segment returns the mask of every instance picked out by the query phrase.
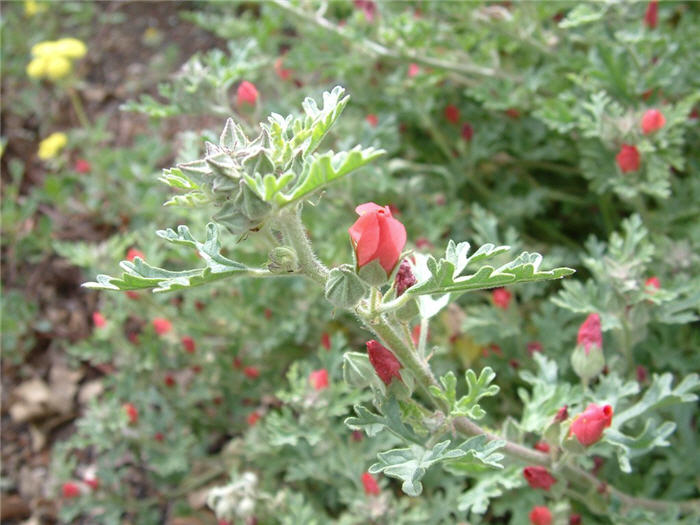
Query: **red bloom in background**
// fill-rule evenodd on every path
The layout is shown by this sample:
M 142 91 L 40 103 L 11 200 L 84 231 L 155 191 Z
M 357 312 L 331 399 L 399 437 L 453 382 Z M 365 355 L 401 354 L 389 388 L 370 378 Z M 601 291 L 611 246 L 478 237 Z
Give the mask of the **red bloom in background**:
M 310 372 L 309 381 L 315 390 L 321 390 L 327 388 L 329 385 L 329 381 L 328 372 L 325 368 Z
M 260 373 L 259 369 L 257 367 L 253 366 L 246 366 L 243 370 L 244 375 L 249 378 L 251 379 L 255 379 L 259 377 Z
M 510 108 L 506 110 L 505 111 L 506 115 L 513 119 L 518 119 L 520 116 L 520 111 L 514 108 Z
M 398 262 L 406 241 L 406 230 L 402 223 L 393 217 L 388 206 L 383 207 L 371 202 L 357 206 L 355 210 L 360 216 L 348 231 L 355 248 L 358 267 L 362 267 L 377 259 L 389 276 Z
M 408 71 L 408 78 L 412 78 L 419 74 L 420 70 L 419 66 L 415 63 L 411 63 L 409 66 Z
M 602 347 L 602 334 L 599 314 L 595 313 L 589 315 L 579 328 L 577 339 L 577 344 L 583 346 L 587 356 L 592 346 Z
M 656 131 L 660 129 L 665 125 L 666 121 L 665 117 L 659 110 L 655 109 L 648 109 L 644 114 L 641 121 L 641 127 L 644 134 L 649 134 Z
M 125 292 L 128 298 L 132 300 L 138 300 L 140 296 L 139 296 L 138 292 L 131 290 L 129 290 Z
M 165 385 L 168 387 L 172 387 L 176 385 L 176 381 L 173 375 L 171 374 L 166 374 L 164 380 Z
M 92 315 L 93 323 L 97 328 L 101 328 L 105 326 L 106 324 L 106 320 L 104 316 L 99 312 L 94 312 Z
M 76 172 L 83 174 L 89 173 L 91 170 L 91 165 L 87 160 L 80 158 L 78 159 L 77 159 L 74 165 L 74 168 Z
M 653 276 L 648 278 L 645 282 L 645 286 L 647 289 L 651 288 L 655 290 L 657 290 L 661 288 L 661 284 L 659 278 L 655 276 Z
M 372 0 L 354 0 L 354 5 L 363 11 L 367 22 L 373 22 L 376 14 L 376 3 Z
M 378 117 L 374 114 L 368 114 L 366 117 L 366 121 L 368 122 L 370 126 L 375 127 L 378 125 Z
M 458 123 L 460 119 L 460 112 L 458 108 L 454 105 L 450 104 L 450 105 L 446 106 L 444 112 L 445 118 L 450 122 L 454 124 Z
M 195 352 L 196 347 L 195 342 L 193 338 L 189 336 L 184 336 L 181 338 L 181 342 L 186 352 L 192 354 Z
M 576 514 L 572 514 L 569 518 L 569 525 L 581 525 L 582 521 L 582 519 L 580 515 Z
M 492 293 L 492 300 L 495 305 L 500 308 L 505 310 L 509 307 L 512 295 L 509 291 L 504 288 L 496 288 Z
M 537 466 L 530 466 L 523 469 L 523 474 L 530 487 L 536 489 L 541 488 L 548 492 L 550 488 L 556 481 L 556 480 L 545 467 Z
M 389 385 L 394 377 L 401 379 L 399 371 L 402 367 L 400 363 L 393 353 L 375 340 L 371 340 L 366 343 L 369 359 L 377 374 L 386 385 Z
M 380 495 L 380 489 L 376 480 L 372 474 L 368 472 L 362 473 L 362 481 L 364 489 L 366 495 Z
M 96 477 L 92 476 L 94 477 L 87 477 L 83 480 L 87 486 L 88 485 L 92 490 L 96 490 L 99 488 L 100 484 L 100 480 Z
M 73 482 L 65 482 L 62 486 L 62 494 L 64 498 L 69 499 L 75 498 L 81 496 L 81 490 L 79 485 Z
M 164 335 L 171 331 L 172 327 L 172 323 L 168 320 L 164 318 L 154 318 L 152 322 L 154 329 L 158 335 Z
M 324 349 L 328 351 L 331 349 L 331 343 L 330 336 L 327 332 L 323 332 L 321 336 L 321 344 Z
M 292 70 L 283 68 L 282 66 L 283 62 L 283 57 L 278 57 L 274 63 L 274 70 L 278 77 L 283 80 L 288 80 L 292 74 Z
M 467 141 L 471 141 L 473 137 L 474 133 L 474 131 L 472 127 L 469 123 L 464 123 L 462 126 L 461 135 L 463 139 Z
M 611 425 L 613 414 L 613 408 L 609 405 L 601 406 L 591 403 L 584 412 L 575 417 L 571 426 L 571 432 L 575 435 L 579 442 L 585 446 L 589 446 L 598 441 L 601 437 L 605 428 Z
M 637 171 L 640 166 L 640 155 L 636 147 L 624 143 L 615 158 L 618 166 L 622 173 L 633 172 Z
M 258 422 L 261 417 L 261 415 L 258 411 L 254 411 L 247 416 L 247 421 L 248 425 L 252 427 L 253 426 Z
M 650 29 L 654 29 L 657 25 L 658 21 L 658 0 L 653 0 L 648 3 L 647 9 L 645 13 L 644 20 L 645 25 Z
M 163 442 L 164 440 L 164 434 L 161 432 L 156 432 L 154 435 L 154 439 L 158 442 Z
M 134 248 L 130 248 L 127 252 L 126 256 L 126 260 L 133 262 L 133 261 L 136 257 L 140 257 L 140 258 L 145 260 L 145 256 L 144 253 L 139 250 Z
M 248 104 L 253 106 L 256 104 L 258 97 L 258 91 L 254 84 L 248 81 L 244 81 L 238 86 L 237 93 L 237 105 L 240 106 L 243 104 Z
M 636 369 L 636 376 L 638 383 L 643 383 L 647 381 L 648 375 L 647 369 L 643 366 L 642 365 L 638 365 Z
M 535 506 L 531 511 L 529 515 L 530 521 L 532 525 L 552 525 L 552 516 L 551 512 L 547 507 L 543 506 Z
M 125 403 L 122 408 L 126 413 L 130 424 L 137 424 L 139 417 L 138 409 L 131 403 Z

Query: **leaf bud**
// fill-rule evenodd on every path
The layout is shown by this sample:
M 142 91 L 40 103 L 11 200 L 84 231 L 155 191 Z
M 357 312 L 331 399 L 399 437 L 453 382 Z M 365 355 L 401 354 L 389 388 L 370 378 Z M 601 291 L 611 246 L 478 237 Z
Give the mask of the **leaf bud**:
M 267 266 L 268 270 L 274 273 L 288 273 L 296 271 L 298 268 L 298 258 L 295 250 L 289 247 L 282 246 L 273 248 L 269 253 Z
M 351 267 L 344 265 L 330 271 L 326 284 L 325 291 L 325 296 L 334 306 L 344 309 L 353 309 L 365 295 L 367 288 L 360 278 L 355 274 Z

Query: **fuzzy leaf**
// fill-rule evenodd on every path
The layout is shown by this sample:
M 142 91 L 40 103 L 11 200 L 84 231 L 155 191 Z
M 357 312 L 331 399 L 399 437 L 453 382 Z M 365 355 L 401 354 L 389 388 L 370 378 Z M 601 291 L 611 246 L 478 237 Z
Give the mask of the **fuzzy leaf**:
M 353 408 L 358 417 L 352 417 L 346 418 L 345 423 L 348 427 L 354 430 L 365 430 L 368 435 L 373 436 L 382 429 L 382 427 L 404 440 L 418 444 L 422 442 L 419 436 L 408 426 L 404 424 L 401 418 L 401 410 L 395 397 L 390 397 L 382 406 L 383 414 L 372 413 L 364 405 L 357 405 Z
M 431 450 L 418 445 L 412 445 L 407 448 L 389 450 L 378 454 L 379 462 L 372 465 L 368 471 L 372 473 L 383 473 L 388 476 L 403 480 L 402 491 L 409 496 L 419 496 L 423 490 L 421 480 L 430 466 L 438 462 L 463 456 L 467 453 L 459 448 L 448 449 L 451 441 L 447 440 L 436 444 Z
M 197 286 L 210 282 L 237 275 L 248 275 L 267 273 L 262 270 L 249 268 L 242 264 L 231 260 L 221 255 L 217 226 L 211 223 L 207 225 L 207 235 L 205 243 L 200 243 L 193 238 L 187 226 L 179 225 L 177 233 L 171 229 L 158 231 L 158 235 L 172 243 L 191 246 L 197 249 L 206 266 L 202 268 L 180 271 L 172 271 L 152 266 L 138 256 L 132 261 L 123 261 L 119 264 L 124 271 L 120 277 L 113 277 L 106 275 L 97 275 L 97 282 L 84 283 L 83 286 L 87 288 L 109 290 L 135 290 L 149 288 L 154 288 L 154 293 L 164 292 Z
M 497 268 L 490 266 L 482 266 L 475 273 L 465 276 L 459 277 L 460 273 L 470 264 L 482 261 L 503 253 L 509 250 L 509 246 L 495 246 L 491 244 L 482 245 L 471 257 L 466 257 L 467 244 L 461 242 L 456 248 L 453 242 L 448 246 L 446 257 L 437 260 L 430 255 L 427 260 L 427 267 L 431 274 L 429 278 L 412 287 L 406 292 L 415 295 L 441 294 L 454 292 L 459 293 L 468 291 L 498 287 L 506 284 L 553 279 L 558 279 L 574 273 L 573 269 L 563 267 L 545 271 L 538 270 L 543 258 L 536 253 L 523 252 L 514 260 Z

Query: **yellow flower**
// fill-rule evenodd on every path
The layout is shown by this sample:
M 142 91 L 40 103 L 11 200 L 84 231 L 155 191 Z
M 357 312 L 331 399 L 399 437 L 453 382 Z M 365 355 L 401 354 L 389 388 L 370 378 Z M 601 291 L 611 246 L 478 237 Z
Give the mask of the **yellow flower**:
M 49 59 L 46 69 L 46 76 L 52 80 L 58 80 L 68 75 L 71 71 L 71 63 L 68 59 L 61 56 L 56 56 Z
M 44 57 L 39 57 L 32 59 L 30 63 L 26 66 L 26 73 L 31 77 L 36 78 L 40 78 L 44 76 L 46 72 L 47 66 L 47 59 Z
M 82 58 L 87 53 L 87 47 L 83 42 L 75 38 L 68 37 L 55 41 L 46 41 L 35 44 L 31 49 L 31 52 L 34 57 L 31 62 L 27 65 L 26 71 L 29 76 L 35 78 L 39 78 L 46 77 L 54 81 L 62 78 L 70 74 L 72 69 L 72 60 Z
M 46 11 L 47 7 L 45 3 L 39 3 L 35 0 L 25 0 L 24 4 L 25 14 L 26 16 L 31 17 L 39 13 Z
M 67 143 L 67 136 L 63 133 L 59 132 L 55 132 L 40 142 L 39 146 L 38 155 L 40 159 L 45 160 L 53 158 L 64 148 Z
M 78 59 L 84 57 L 87 51 L 86 45 L 81 41 L 75 38 L 62 38 L 54 43 L 55 45 L 55 53 L 67 58 Z
M 49 56 L 55 54 L 55 42 L 51 41 L 44 41 L 36 44 L 31 48 L 31 53 L 36 57 L 44 57 Z

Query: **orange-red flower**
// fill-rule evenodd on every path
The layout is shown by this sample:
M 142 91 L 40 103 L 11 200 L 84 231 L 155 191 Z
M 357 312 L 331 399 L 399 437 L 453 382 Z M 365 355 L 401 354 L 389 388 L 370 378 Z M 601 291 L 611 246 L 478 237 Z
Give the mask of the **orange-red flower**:
M 401 379 L 399 371 L 401 368 L 401 364 L 392 352 L 375 340 L 371 340 L 366 343 L 370 362 L 374 368 L 377 374 L 386 385 L 389 385 L 394 377 Z
M 358 205 L 355 210 L 360 216 L 354 224 L 348 230 L 355 249 L 358 267 L 363 267 L 376 259 L 389 276 L 399 260 L 403 249 L 406 243 L 406 230 L 402 223 L 393 217 L 388 206 L 382 207 L 372 202 Z
M 585 446 L 589 446 L 598 441 L 601 437 L 605 428 L 611 425 L 613 414 L 613 408 L 609 405 L 601 406 L 591 403 L 584 412 L 575 417 L 571 426 L 571 432 L 575 435 L 579 442 Z

